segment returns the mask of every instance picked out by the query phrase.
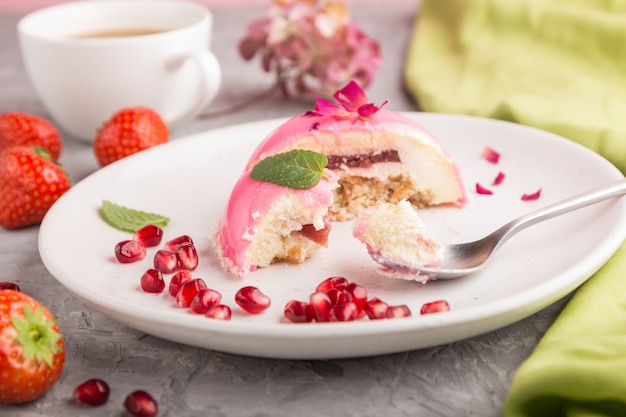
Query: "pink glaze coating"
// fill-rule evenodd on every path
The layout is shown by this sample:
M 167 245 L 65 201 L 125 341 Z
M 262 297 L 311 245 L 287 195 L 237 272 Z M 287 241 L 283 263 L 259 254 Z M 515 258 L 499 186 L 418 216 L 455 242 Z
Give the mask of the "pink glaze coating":
M 433 145 L 441 147 L 446 155 L 451 156 L 432 135 L 415 122 L 399 113 L 392 111 L 381 109 L 367 119 L 356 118 L 352 119 L 339 119 L 326 115 L 313 115 L 305 114 L 294 117 L 277 128 L 259 145 L 250 158 L 248 166 L 252 166 L 265 157 L 284 151 L 286 147 L 299 141 L 303 136 L 310 135 L 317 136 L 321 142 L 321 133 L 328 133 L 333 134 L 337 146 L 341 147 L 343 142 L 342 133 L 347 130 L 360 130 L 370 133 L 378 131 L 405 132 L 409 129 L 418 131 L 421 137 Z
M 250 178 L 250 173 L 248 169 L 240 178 L 233 189 L 224 214 L 220 221 L 216 238 L 222 256 L 232 268 L 234 274 L 240 276 L 256 269 L 256 265 L 245 265 L 245 259 L 246 251 L 254 236 L 256 227 L 270 209 L 275 201 L 286 193 L 294 193 L 306 208 L 311 207 L 330 206 L 333 201 L 332 190 L 337 187 L 337 175 L 329 170 L 325 170 L 325 174 L 317 185 L 311 188 L 303 190 L 298 190 L 261 181 Z

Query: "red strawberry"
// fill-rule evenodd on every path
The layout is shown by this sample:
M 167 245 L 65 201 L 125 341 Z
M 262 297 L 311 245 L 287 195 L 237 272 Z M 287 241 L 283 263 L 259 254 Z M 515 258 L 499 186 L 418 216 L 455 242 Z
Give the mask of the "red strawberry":
M 48 153 L 44 148 L 36 147 L 17 146 L 4 150 L 0 155 L 0 204 L 0 225 L 8 229 L 13 229 L 39 223 L 56 200 L 70 188 L 70 183 L 64 171 L 50 158 Z
M 33 115 L 15 111 L 0 114 L 0 152 L 10 147 L 17 146 L 40 146 L 48 150 L 53 159 L 58 159 L 61 153 L 62 147 L 62 140 L 58 132 L 54 126 L 46 120 Z
M 15 404 L 28 402 L 40 397 L 53 386 L 60 376 L 64 365 L 65 357 L 65 346 L 56 321 L 50 312 L 37 301 L 25 294 L 11 290 L 1 290 L 0 295 L 0 403 Z
M 100 166 L 104 166 L 122 158 L 148 148 L 169 141 L 169 135 L 167 127 L 159 114 L 146 107 L 136 107 L 123 109 L 114 114 L 97 133 L 94 143 L 94 150 L 95 156 Z

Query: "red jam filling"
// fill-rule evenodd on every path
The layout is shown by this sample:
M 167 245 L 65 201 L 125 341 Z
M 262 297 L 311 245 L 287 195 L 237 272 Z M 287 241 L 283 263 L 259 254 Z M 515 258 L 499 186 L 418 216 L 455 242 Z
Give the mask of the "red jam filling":
M 303 225 L 302 229 L 299 232 L 305 237 L 323 247 L 327 247 L 328 243 L 328 237 L 331 227 L 329 219 L 325 217 L 325 227 L 317 231 L 312 224 Z
M 354 168 L 367 168 L 376 163 L 387 162 L 401 162 L 397 150 L 383 150 L 385 151 L 367 154 L 343 155 L 331 155 L 327 156 L 328 160 L 327 168 L 333 170 L 343 167 Z

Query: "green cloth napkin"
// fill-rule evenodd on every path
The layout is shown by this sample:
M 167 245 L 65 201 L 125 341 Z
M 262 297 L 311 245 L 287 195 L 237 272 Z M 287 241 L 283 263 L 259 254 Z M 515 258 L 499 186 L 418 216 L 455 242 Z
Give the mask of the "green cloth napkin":
M 424 111 L 475 115 L 512 121 L 550 131 L 576 141 L 602 154 L 621 170 L 626 173 L 626 0 L 423 0 L 409 47 L 405 72 L 406 85 Z
M 626 173 L 626 0 L 422 0 L 408 52 L 405 73 L 406 86 L 424 111 L 468 114 L 507 120 L 536 127 L 562 135 L 595 150 Z M 504 417 L 609 417 L 626 416 L 626 243 L 610 260 L 578 290 L 531 355 L 515 373 L 504 408 Z
M 518 369 L 513 379 L 505 405 L 504 413 L 505 417 L 587 417 L 626 416 L 626 278 L 624 272 L 626 261 L 626 245 L 622 245 L 613 257 L 575 293 L 560 315 L 541 340 L 531 355 Z

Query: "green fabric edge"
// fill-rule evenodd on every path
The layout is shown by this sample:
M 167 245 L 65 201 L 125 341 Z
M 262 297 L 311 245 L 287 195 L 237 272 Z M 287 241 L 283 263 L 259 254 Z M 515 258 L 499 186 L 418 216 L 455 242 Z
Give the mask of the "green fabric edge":
M 575 293 L 562 312 L 541 340 L 531 355 L 518 369 L 513 379 L 504 408 L 504 417 L 557 416 L 626 416 L 626 296 L 626 283 L 623 272 L 623 267 L 626 261 L 626 244 L 622 244 L 613 257 Z
M 404 75 L 406 87 L 424 111 L 475 115 L 505 120 L 536 127 L 569 138 L 601 154 L 626 173 L 626 44 L 626 12 L 618 19 L 604 9 L 621 6 L 626 10 L 626 2 L 599 2 L 589 1 L 566 2 L 555 0 L 460 0 L 432 1 L 424 0 L 416 21 L 408 49 Z M 589 31 L 580 31 L 583 24 L 591 26 Z M 616 57 L 625 57 L 615 64 Z

